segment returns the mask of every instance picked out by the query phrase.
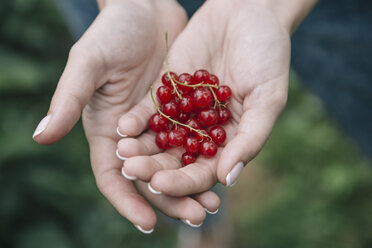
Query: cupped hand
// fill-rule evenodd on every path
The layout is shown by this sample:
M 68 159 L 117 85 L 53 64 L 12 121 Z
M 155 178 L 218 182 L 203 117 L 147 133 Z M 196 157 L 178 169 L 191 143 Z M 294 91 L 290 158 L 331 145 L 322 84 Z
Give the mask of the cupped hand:
M 185 13 L 175 0 L 157 1 L 143 0 L 139 1 L 129 0 L 109 0 L 95 21 L 78 42 L 71 49 L 66 67 L 61 77 L 51 103 L 47 116 L 42 120 L 34 134 L 34 139 L 39 143 L 45 145 L 55 143 L 68 133 L 78 120 L 83 109 L 83 124 L 90 148 L 91 163 L 98 187 L 118 211 L 142 230 L 152 230 L 156 222 L 156 216 L 154 211 L 139 192 L 132 182 L 124 178 L 121 173 L 122 161 L 117 158 L 115 153 L 119 136 L 116 130 L 119 117 L 125 113 L 142 98 L 158 74 L 163 62 L 165 51 L 163 34 L 168 30 L 171 43 L 188 21 Z M 145 191 L 139 186 L 138 190 L 156 206 L 166 214 L 176 218 L 186 219 L 195 224 L 201 223 L 205 217 L 204 208 L 213 209 L 218 208 L 219 200 L 217 196 L 211 192 L 191 198 L 191 197 L 176 198 L 152 195 Z
M 198 69 L 206 69 L 220 78 L 220 84 L 227 85 L 232 89 L 233 95 L 229 105 L 232 115 L 231 121 L 224 126 L 227 133 L 227 141 L 224 146 L 220 148 L 216 156 L 212 158 L 198 157 L 196 162 L 185 167 L 181 167 L 180 159 L 183 149 L 175 148 L 161 152 L 154 142 L 154 133 L 150 131 L 141 134 L 146 128 L 146 124 L 151 114 L 156 112 L 149 94 L 136 106 L 119 120 L 119 131 L 132 136 L 142 134 L 135 138 L 124 138 L 118 143 L 119 155 L 127 157 L 123 170 L 128 175 L 149 183 L 157 191 L 174 196 L 182 196 L 202 192 L 210 188 L 218 181 L 227 186 L 234 185 L 244 165 L 254 158 L 262 148 L 272 129 L 277 118 L 286 104 L 288 85 L 290 53 L 290 31 L 285 27 L 271 8 L 260 1 L 232 1 L 212 0 L 206 2 L 192 18 L 187 26 L 172 45 L 169 56 L 170 70 L 179 73 L 187 72 L 192 73 Z M 154 86 L 155 90 L 160 84 L 159 80 Z

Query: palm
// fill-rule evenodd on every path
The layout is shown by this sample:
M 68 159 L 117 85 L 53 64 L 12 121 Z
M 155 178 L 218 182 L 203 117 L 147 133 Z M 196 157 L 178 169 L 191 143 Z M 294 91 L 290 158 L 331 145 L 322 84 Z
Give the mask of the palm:
M 126 161 L 125 169 L 128 173 L 146 181 L 151 179 L 151 184 L 155 189 L 171 195 L 179 196 L 203 191 L 213 186 L 217 181 L 217 175 L 221 182 L 226 183 L 225 177 L 229 170 L 240 160 L 247 162 L 257 154 L 266 140 L 277 117 L 284 106 L 286 96 L 289 67 L 289 35 L 281 27 L 273 14 L 268 11 L 259 11 L 253 6 L 233 15 L 223 14 L 230 6 L 223 5 L 217 6 L 207 2 L 195 15 L 174 43 L 170 52 L 170 68 L 178 73 L 185 72 L 192 72 L 203 67 L 217 75 L 222 83 L 231 87 L 233 94 L 229 107 L 232 113 L 232 121 L 225 126 L 228 135 L 228 139 L 225 147 L 220 149 L 216 157 L 212 159 L 198 158 L 196 163 L 177 170 L 181 166 L 179 161 L 183 149 L 170 149 L 158 155 L 159 150 L 154 146 L 146 151 L 148 156 L 140 158 L 145 162 L 140 166 L 135 166 L 139 158 L 134 157 Z M 119 149 L 125 151 L 127 143 L 121 141 Z M 242 144 L 247 144 L 243 158 L 241 148 Z

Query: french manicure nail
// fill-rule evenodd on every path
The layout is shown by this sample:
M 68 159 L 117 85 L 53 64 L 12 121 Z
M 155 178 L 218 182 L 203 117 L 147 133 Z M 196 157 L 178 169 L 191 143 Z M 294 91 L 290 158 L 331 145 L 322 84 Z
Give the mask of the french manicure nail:
M 205 210 L 208 214 L 212 214 L 213 215 L 218 213 L 219 209 L 218 209 L 213 212 L 210 211 L 206 208 L 204 208 Z
M 116 156 L 121 160 L 125 161 L 127 158 L 128 157 L 124 157 L 119 154 L 118 149 L 116 151 Z
M 145 230 L 140 226 L 138 225 L 134 225 L 135 227 L 143 233 L 146 234 L 151 234 L 154 230 L 154 228 L 150 230 Z
M 122 167 L 121 171 L 123 176 L 127 179 L 129 180 L 133 180 L 131 181 L 138 179 L 136 177 L 127 175 L 124 170 L 124 167 Z
M 35 130 L 32 137 L 33 139 L 37 136 L 41 134 L 46 128 L 51 118 L 51 115 L 48 115 L 42 119 Z
M 116 131 L 119 136 L 124 138 L 128 136 L 128 135 L 123 134 L 119 131 L 119 127 L 117 127 Z
M 240 163 L 237 163 L 226 177 L 226 186 L 231 187 L 235 184 L 243 168 L 244 164 L 243 162 L 238 162 Z
M 149 191 L 153 193 L 154 194 L 158 194 L 156 195 L 162 194 L 162 192 L 154 190 L 150 184 L 151 183 L 148 183 L 148 187 Z
M 185 220 L 181 219 L 184 223 L 192 227 L 196 228 L 200 227 L 203 223 L 203 222 L 197 225 L 196 224 L 192 224 L 188 219 L 183 219 Z

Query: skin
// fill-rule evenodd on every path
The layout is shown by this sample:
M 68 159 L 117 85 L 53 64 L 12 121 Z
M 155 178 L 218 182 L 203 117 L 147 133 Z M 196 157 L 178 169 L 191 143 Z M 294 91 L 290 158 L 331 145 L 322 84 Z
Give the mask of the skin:
M 177 38 L 170 51 L 170 70 L 179 73 L 185 72 L 192 73 L 196 70 L 203 68 L 217 75 L 223 84 L 230 86 L 233 94 L 229 107 L 232 113 L 232 120 L 224 126 L 227 132 L 228 140 L 215 157 L 207 159 L 200 156 L 195 163 L 181 168 L 180 159 L 183 149 L 175 148 L 161 152 L 152 141 L 154 134 L 146 130 L 146 120 L 156 111 L 149 95 L 119 120 L 119 132 L 138 137 L 122 139 L 118 144 L 119 153 L 128 158 L 124 164 L 124 171 L 129 175 L 151 184 L 154 189 L 168 195 L 183 196 L 205 191 L 219 182 L 226 185 L 228 173 L 240 162 L 246 164 L 254 158 L 262 148 L 287 100 L 290 57 L 290 35 L 315 3 L 315 1 L 300 1 L 293 4 L 286 1 L 234 1 L 210 0 L 205 3 L 192 18 L 185 29 Z M 161 83 L 157 83 L 154 86 L 155 90 Z
M 146 92 L 150 84 L 157 78 L 164 59 L 165 50 L 163 34 L 168 30 L 171 44 L 187 23 L 187 18 L 183 9 L 173 0 L 156 1 L 144 0 L 118 0 L 114 1 L 100 1 L 99 5 L 102 10 L 97 18 L 83 36 L 72 48 L 64 71 L 61 77 L 51 103 L 48 113 L 51 118 L 45 130 L 34 138 L 39 144 L 47 145 L 55 143 L 68 133 L 79 119 L 82 111 L 82 116 L 85 134 L 89 143 L 92 168 L 99 189 L 123 217 L 145 230 L 150 230 L 156 225 L 156 215 L 149 202 L 167 215 L 176 218 L 189 220 L 193 224 L 202 223 L 206 215 L 204 208 L 214 212 L 219 206 L 220 201 L 217 195 L 212 192 L 206 192 L 192 196 L 176 197 L 150 194 L 146 184 L 139 182 L 133 183 L 122 176 L 121 171 L 123 162 L 117 158 L 115 151 L 120 137 L 116 132 L 117 123 L 120 117 L 139 102 Z

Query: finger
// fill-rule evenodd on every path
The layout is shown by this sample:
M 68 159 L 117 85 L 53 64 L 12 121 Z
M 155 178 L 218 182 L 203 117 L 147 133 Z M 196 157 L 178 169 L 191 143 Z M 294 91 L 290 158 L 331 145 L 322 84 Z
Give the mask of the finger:
M 218 164 L 217 171 L 218 180 L 227 186 L 231 186 L 235 184 L 245 164 L 252 160 L 259 152 L 268 138 L 271 132 L 277 118 L 285 105 L 287 97 L 287 87 L 282 87 L 282 89 L 275 89 L 280 85 L 285 85 L 288 81 L 288 77 L 284 75 L 272 84 L 268 84 L 262 87 L 268 87 L 260 90 L 266 94 L 268 92 L 275 91 L 269 99 L 271 99 L 263 104 L 259 104 L 256 102 L 262 102 L 262 94 L 254 94 L 244 99 L 244 113 L 240 120 L 236 136 L 232 140 L 228 142 L 221 154 Z M 264 99 L 268 99 L 266 95 Z M 250 107 L 255 105 L 255 108 Z
M 199 157 L 197 162 L 188 165 L 179 169 L 175 169 L 159 170 L 151 177 L 150 184 L 153 189 L 158 192 L 173 196 L 183 196 L 197 193 L 205 191 L 209 189 L 215 185 L 217 181 L 216 168 L 217 159 L 218 155 L 213 158 L 207 158 Z
M 156 215 L 154 211 L 142 196 L 139 195 L 132 182 L 124 178 L 121 174 L 122 161 L 116 158 L 115 154 L 116 142 L 110 139 L 101 137 L 94 137 L 90 139 L 90 150 L 92 167 L 98 187 L 102 193 L 122 216 L 126 218 L 142 231 L 151 231 L 154 227 L 156 223 Z
M 158 171 L 166 169 L 176 169 L 181 167 L 179 159 L 181 155 L 181 148 L 176 148 L 165 152 L 159 153 L 152 156 L 138 156 L 129 158 L 125 160 L 123 168 L 123 175 L 129 179 L 137 179 L 146 182 L 150 181 L 151 177 Z
M 183 220 L 187 224 L 193 227 L 199 227 L 203 222 L 206 216 L 205 212 L 204 207 L 195 200 L 190 197 L 173 197 L 165 195 L 155 195 L 150 192 L 148 188 L 146 183 L 140 181 L 136 181 L 136 185 L 139 191 L 155 206 L 161 211 L 165 214 L 173 218 L 177 218 Z
M 221 203 L 220 199 L 217 194 L 212 191 L 207 191 L 205 192 L 199 193 L 193 196 L 193 198 L 201 204 L 204 208 L 207 213 L 211 214 L 215 214 L 219 211 L 220 203 Z
M 121 139 L 118 143 L 118 157 L 123 160 L 125 160 L 128 158 L 136 156 L 152 155 L 160 152 L 161 150 L 154 142 L 155 138 L 155 134 L 152 132 L 147 132 L 136 138 L 125 138 Z
M 82 111 L 95 91 L 97 82 L 100 80 L 100 76 L 102 72 L 102 68 L 98 62 L 99 60 L 92 52 L 88 50 L 88 45 L 83 42 L 78 42 L 73 47 L 70 52 L 65 69 L 60 79 L 57 87 L 52 99 L 50 107 L 47 115 L 40 123 L 33 134 L 33 138 L 40 144 L 51 144 L 56 142 L 59 140 L 69 132 L 79 119 Z

